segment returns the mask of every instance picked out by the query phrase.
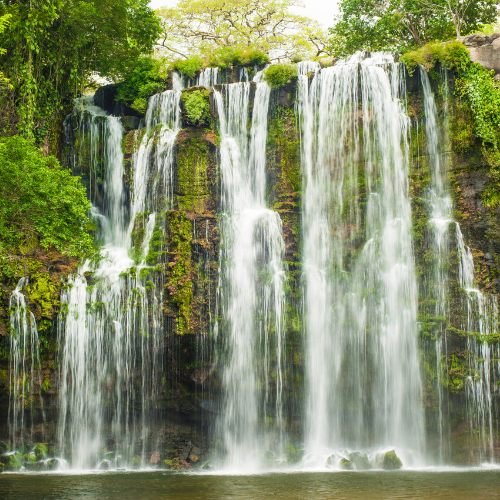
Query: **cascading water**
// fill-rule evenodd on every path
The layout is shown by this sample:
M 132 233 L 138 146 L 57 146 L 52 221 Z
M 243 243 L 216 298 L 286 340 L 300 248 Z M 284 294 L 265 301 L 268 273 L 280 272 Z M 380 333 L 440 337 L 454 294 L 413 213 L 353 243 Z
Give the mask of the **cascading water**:
M 255 470 L 261 465 L 264 453 L 272 447 L 277 459 L 282 450 L 282 385 L 284 337 L 284 272 L 282 263 L 284 250 L 281 222 L 278 214 L 266 208 L 266 154 L 267 120 L 270 90 L 265 82 L 257 82 L 250 134 L 248 138 L 248 108 L 251 82 L 223 85 L 222 93 L 215 92 L 221 140 L 220 149 L 220 165 L 222 186 L 221 245 L 221 295 L 223 323 L 219 327 L 225 346 L 222 369 L 223 395 L 217 427 L 225 467 L 231 470 Z M 267 419 L 274 421 L 274 432 L 266 428 Z
M 310 83 L 305 74 L 299 75 L 298 110 L 300 123 L 302 164 L 304 184 L 303 211 L 305 326 L 307 357 L 305 452 L 305 464 L 323 467 L 328 456 L 336 451 L 339 458 L 349 450 L 374 450 L 395 447 L 404 458 L 405 463 L 418 463 L 424 451 L 424 427 L 421 384 L 416 337 L 417 289 L 411 242 L 411 215 L 408 191 L 408 120 L 400 100 L 405 101 L 403 69 L 388 56 L 377 54 L 372 57 L 357 56 L 316 73 Z
M 459 280 L 460 286 L 463 290 L 463 307 L 467 313 L 462 325 L 462 329 L 468 332 L 474 332 L 475 336 L 469 335 L 467 344 L 468 352 L 468 373 L 466 384 L 467 409 L 472 439 L 477 441 L 480 457 L 494 462 L 494 431 L 493 414 L 498 411 L 492 396 L 494 389 L 500 379 L 500 362 L 494 363 L 493 359 L 500 359 L 499 345 L 489 345 L 487 336 L 499 331 L 498 313 L 498 297 L 481 293 L 474 285 L 474 264 L 472 254 L 469 248 L 465 245 L 459 224 L 456 223 L 457 254 L 459 259 Z
M 38 420 L 33 413 L 37 410 L 35 404 L 38 405 L 43 417 L 43 404 L 40 394 L 42 383 L 42 376 L 40 358 L 40 346 L 35 317 L 27 308 L 26 299 L 22 292 L 23 288 L 28 284 L 28 278 L 22 277 L 12 292 L 9 302 L 11 335 L 10 336 L 9 369 L 9 382 L 10 390 L 8 423 L 9 421 L 10 446 L 13 450 L 18 449 L 25 441 L 32 441 L 34 423 Z M 26 436 L 26 429 L 30 429 L 30 434 Z
M 215 67 L 216 68 L 209 68 L 211 67 L 203 69 L 197 79 L 197 85 L 208 87 L 213 87 L 219 83 L 219 68 Z
M 133 196 L 128 207 L 124 179 L 124 161 L 122 147 L 123 129 L 119 118 L 108 116 L 87 104 L 82 121 L 100 122 L 102 133 L 91 135 L 89 148 L 93 151 L 101 148 L 93 141 L 102 140 L 105 178 L 102 198 L 91 202 L 99 202 L 101 212 L 99 236 L 103 242 L 102 258 L 96 264 L 88 260 L 71 280 L 60 301 L 67 304 L 67 315 L 59 326 L 61 361 L 59 440 L 70 457 L 74 468 L 114 467 L 132 463 L 145 464 L 149 438 L 151 410 L 161 390 L 162 364 L 161 350 L 163 318 L 161 305 L 163 301 L 163 283 L 148 264 L 150 242 L 156 223 L 156 212 L 169 208 L 172 197 L 172 167 L 175 138 L 180 128 L 180 91 L 168 91 L 151 98 L 146 115 L 146 124 L 139 147 L 132 159 L 133 179 Z M 90 171 L 97 169 L 99 165 L 91 164 Z
M 449 279 L 445 264 L 449 257 L 449 230 L 452 219 L 452 204 L 447 177 L 448 168 L 446 150 L 448 146 L 446 138 L 447 114 L 447 91 L 444 92 L 444 115 L 443 119 L 444 127 L 440 126 L 438 113 L 428 75 L 423 67 L 419 67 L 423 91 L 424 117 L 424 125 L 428 165 L 430 172 L 430 186 L 426 195 L 426 203 L 431 207 L 430 230 L 432 237 L 432 244 L 435 261 L 429 272 L 428 282 L 433 284 L 431 293 L 436 305 L 434 315 L 443 318 L 449 317 L 448 292 L 448 283 Z M 442 328 L 434 333 L 436 340 L 436 361 L 438 406 L 439 462 L 443 463 L 445 454 L 449 448 L 446 425 L 448 418 L 448 409 L 445 402 L 443 393 L 441 368 L 443 345 L 446 345 L 446 333 Z M 445 70 L 443 77 L 445 90 L 447 88 L 447 75 Z
M 448 118 L 447 111 L 448 83 L 446 69 L 442 74 L 444 107 L 443 126 L 440 127 L 437 109 L 427 73 L 420 67 L 424 101 L 426 142 L 431 179 L 428 200 L 431 210 L 430 228 L 434 239 L 433 244 L 436 257 L 431 280 L 434 284 L 435 313 L 436 317 L 447 318 L 451 315 L 447 301 L 449 275 L 446 264 L 450 257 L 449 241 L 450 227 L 454 226 L 457 245 L 459 285 L 463 290 L 463 301 L 462 306 L 467 318 L 459 327 L 464 331 L 477 333 L 479 337 L 468 336 L 469 370 L 466 387 L 468 415 L 473 439 L 479 434 L 479 446 L 482 450 L 482 457 L 493 460 L 493 425 L 492 414 L 495 410 L 491 395 L 494 382 L 500 373 L 491 362 L 499 346 L 489 346 L 485 337 L 498 331 L 498 302 L 496 297 L 481 293 L 474 285 L 474 265 L 471 250 L 465 246 L 459 224 L 452 222 L 452 203 L 447 180 L 447 134 Z M 446 348 L 446 331 L 436 331 L 437 386 L 438 404 L 439 459 L 442 464 L 450 449 L 448 424 L 449 420 L 449 409 L 443 395 L 443 377 L 441 364 L 443 357 L 443 344 Z M 447 359 L 446 349 L 443 358 Z

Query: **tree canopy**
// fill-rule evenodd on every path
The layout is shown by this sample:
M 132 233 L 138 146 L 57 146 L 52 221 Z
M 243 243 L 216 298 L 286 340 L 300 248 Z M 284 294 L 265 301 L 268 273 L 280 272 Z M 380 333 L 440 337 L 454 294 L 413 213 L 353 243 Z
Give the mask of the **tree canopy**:
M 82 88 L 92 72 L 116 79 L 131 67 L 143 53 L 151 52 L 159 33 L 159 20 L 149 7 L 147 0 L 108 0 L 90 1 L 68 0 L 0 0 L 0 16 L 10 15 L 10 26 L 0 36 L 0 46 L 7 50 L 0 57 L 0 63 L 13 88 L 10 92 L 3 91 L 2 98 L 6 104 L 0 114 L 3 135 L 18 132 L 41 141 L 46 139 L 63 109 L 70 103 L 69 99 Z
M 272 59 L 277 60 L 286 58 L 316 56 L 323 54 L 326 44 L 326 35 L 318 22 L 291 12 L 292 7 L 302 6 L 299 0 L 180 0 L 176 7 L 159 9 L 158 13 L 161 17 L 163 34 L 161 40 L 162 49 L 173 56 L 187 57 L 194 55 L 206 55 L 222 47 L 254 47 L 269 54 Z
M 430 41 L 446 41 L 457 35 L 470 33 L 481 25 L 493 22 L 496 17 L 498 0 L 340 0 L 340 13 L 330 31 L 330 50 L 336 57 L 345 57 L 359 50 L 391 50 L 403 52 L 409 49 L 424 45 Z

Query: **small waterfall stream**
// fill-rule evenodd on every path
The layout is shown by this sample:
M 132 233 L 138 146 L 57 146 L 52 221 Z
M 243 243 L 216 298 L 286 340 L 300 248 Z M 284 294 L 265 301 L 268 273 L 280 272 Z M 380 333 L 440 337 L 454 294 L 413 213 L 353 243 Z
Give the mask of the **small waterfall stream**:
M 37 411 L 37 405 L 41 409 L 43 421 L 43 402 L 40 396 L 42 385 L 42 377 L 40 357 L 40 345 L 38 332 L 34 315 L 27 308 L 26 299 L 22 292 L 23 288 L 28 284 L 28 278 L 22 277 L 12 292 L 9 301 L 11 334 L 10 339 L 9 368 L 9 382 L 10 390 L 8 418 L 11 449 L 18 449 L 26 441 L 33 441 L 32 437 L 34 423 L 38 420 L 33 413 Z M 30 435 L 26 435 L 25 429 L 30 429 Z

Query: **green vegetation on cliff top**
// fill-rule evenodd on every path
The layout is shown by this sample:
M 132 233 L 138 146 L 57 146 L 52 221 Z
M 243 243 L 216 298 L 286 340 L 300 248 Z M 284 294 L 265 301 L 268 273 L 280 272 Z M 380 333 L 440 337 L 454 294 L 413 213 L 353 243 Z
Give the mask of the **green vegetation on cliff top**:
M 483 202 L 490 207 L 496 207 L 500 202 L 500 89 L 494 79 L 494 71 L 485 68 L 479 64 L 471 61 L 467 48 L 459 41 L 444 43 L 431 43 L 414 51 L 406 53 L 401 57 L 401 61 L 405 63 L 410 73 L 414 71 L 417 65 L 421 65 L 429 72 L 438 62 L 453 70 L 456 76 L 455 85 L 455 94 L 469 107 L 473 119 L 474 131 L 475 136 L 481 140 L 485 162 L 489 165 L 491 182 L 483 195 Z

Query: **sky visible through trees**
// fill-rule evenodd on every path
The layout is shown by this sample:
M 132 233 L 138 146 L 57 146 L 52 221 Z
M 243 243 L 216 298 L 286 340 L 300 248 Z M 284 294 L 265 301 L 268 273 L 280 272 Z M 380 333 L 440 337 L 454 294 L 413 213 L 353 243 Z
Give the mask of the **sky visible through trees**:
M 330 27 L 333 23 L 333 18 L 338 13 L 337 0 L 303 0 L 305 8 L 300 8 L 290 9 L 296 14 L 306 16 L 311 18 L 321 23 L 325 27 Z M 152 0 L 149 4 L 151 8 L 157 9 L 161 7 L 172 7 L 176 5 L 176 0 Z

